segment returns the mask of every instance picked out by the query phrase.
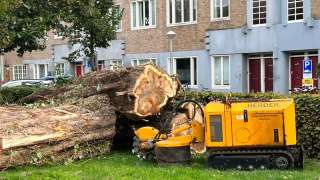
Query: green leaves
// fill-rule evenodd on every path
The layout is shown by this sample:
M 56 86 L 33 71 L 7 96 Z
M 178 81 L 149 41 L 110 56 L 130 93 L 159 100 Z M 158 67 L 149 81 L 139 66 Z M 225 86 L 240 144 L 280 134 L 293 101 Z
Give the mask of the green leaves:
M 60 18 L 68 25 L 63 27 L 56 27 L 57 31 L 64 35 L 69 40 L 72 45 L 77 44 L 81 44 L 80 49 L 76 50 L 83 52 L 91 61 L 95 61 L 95 48 L 105 48 L 109 46 L 109 41 L 116 39 L 116 31 L 118 26 L 121 19 L 122 13 L 119 12 L 119 8 L 116 6 L 114 6 L 112 0 L 69 0 L 67 4 L 62 7 L 60 13 Z M 69 55 L 72 56 L 67 59 L 73 59 L 79 57 L 79 53 L 75 52 Z M 91 63 L 95 65 L 95 62 Z
M 40 1 L 36 0 L 0 0 L 1 4 L 0 11 L 0 52 L 7 52 L 15 50 L 21 55 L 29 51 L 45 49 L 47 31 L 55 30 L 66 38 L 69 39 L 71 44 L 81 44 L 81 48 L 79 50 L 84 52 L 86 56 L 95 59 L 95 48 L 99 47 L 104 48 L 108 47 L 111 40 L 115 39 L 116 35 L 115 31 L 116 31 L 122 15 L 122 11 L 116 6 L 114 6 L 112 0 L 44 0 Z
M 55 8 L 50 5 L 49 1 L 25 0 L 12 0 L 9 2 L 7 2 L 7 7 L 0 16 L 0 24 L 2 28 L 0 30 L 0 49 L 5 52 L 8 52 L 13 50 L 17 50 L 18 54 L 21 55 L 28 51 L 36 50 L 45 48 L 46 31 L 49 31 L 52 26 L 54 19 L 54 12 Z

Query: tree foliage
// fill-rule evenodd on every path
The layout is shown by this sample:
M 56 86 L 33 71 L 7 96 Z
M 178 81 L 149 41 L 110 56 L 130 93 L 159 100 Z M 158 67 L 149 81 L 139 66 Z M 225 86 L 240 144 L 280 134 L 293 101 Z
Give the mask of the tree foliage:
M 97 66 L 95 48 L 99 47 L 104 48 L 108 47 L 111 40 L 115 39 L 117 29 L 122 15 L 122 11 L 118 7 L 113 4 L 112 0 L 78 0 L 76 1 L 69 1 L 60 12 L 60 16 L 63 20 L 57 28 L 58 32 L 65 37 L 69 39 L 71 44 L 80 44 L 81 48 L 77 50 L 70 54 L 69 60 L 73 60 L 81 55 L 82 51 L 86 56 L 90 58 L 92 67 L 94 70 Z
M 31 52 L 32 50 L 45 49 L 45 44 L 46 34 L 53 26 L 56 17 L 54 12 L 57 8 L 50 0 L 45 1 L 29 0 L 1 0 L 0 21 L 1 28 L 0 29 L 0 47 L 1 51 L 6 52 L 10 51 L 15 50 L 21 55 L 28 51 Z M 3 7 L 2 4 L 6 4 Z
M 109 42 L 115 38 L 117 28 L 121 18 L 122 12 L 118 7 L 114 5 L 112 0 L 31 0 L 1 0 L 0 17 L 0 25 L 4 28 L 0 28 L 0 49 L 5 52 L 15 50 L 21 55 L 26 52 L 45 48 L 47 32 L 54 29 L 61 35 L 69 40 L 72 45 L 79 44 L 81 48 L 71 54 L 69 59 L 74 59 L 80 56 L 81 52 L 91 59 L 95 65 L 95 48 L 105 48 L 109 46 Z

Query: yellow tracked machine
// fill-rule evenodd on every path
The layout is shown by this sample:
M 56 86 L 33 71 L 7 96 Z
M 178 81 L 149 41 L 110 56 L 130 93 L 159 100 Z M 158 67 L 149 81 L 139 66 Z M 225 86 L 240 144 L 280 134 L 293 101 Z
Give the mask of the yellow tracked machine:
M 192 161 L 192 150 L 195 145 L 202 144 L 202 153 L 205 153 L 209 166 L 220 169 L 280 169 L 303 168 L 303 148 L 297 148 L 295 113 L 295 105 L 293 100 L 288 99 L 278 100 L 243 102 L 212 102 L 208 104 L 203 108 L 198 102 L 191 100 L 186 100 L 180 103 L 177 107 L 182 107 L 185 103 L 193 104 L 195 114 L 195 109 L 201 109 L 201 115 L 205 122 L 201 123 L 195 119 L 195 115 L 184 124 L 175 129 L 170 134 L 163 134 L 153 127 L 143 127 L 135 131 L 135 135 L 133 147 L 133 153 L 144 159 L 154 159 L 159 163 L 184 163 Z

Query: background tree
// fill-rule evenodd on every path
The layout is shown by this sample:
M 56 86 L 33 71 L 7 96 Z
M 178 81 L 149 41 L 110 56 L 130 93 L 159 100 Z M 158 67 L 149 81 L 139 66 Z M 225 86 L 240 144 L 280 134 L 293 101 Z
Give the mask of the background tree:
M 31 52 L 33 50 L 40 50 L 45 48 L 45 41 L 47 33 L 54 26 L 56 19 L 56 12 L 58 8 L 55 3 L 48 0 L 43 1 L 33 0 L 1 0 L 0 19 L 0 48 L 2 52 L 9 52 L 15 49 L 19 55 L 23 55 L 27 51 Z
M 79 44 L 80 48 L 73 52 L 69 55 L 68 60 L 73 61 L 77 58 L 83 53 L 85 56 L 89 58 L 89 62 L 93 71 L 97 69 L 97 59 L 95 49 L 98 48 L 106 48 L 110 45 L 110 41 L 116 39 L 116 31 L 118 28 L 120 20 L 121 20 L 122 12 L 119 7 L 114 5 L 112 0 L 75 0 L 73 1 L 68 1 L 64 4 L 64 8 L 60 9 L 59 16 L 61 19 L 60 24 L 56 28 L 58 32 L 63 36 L 69 40 L 72 45 Z
M 21 55 L 28 51 L 45 49 L 46 45 L 45 41 L 48 31 L 56 29 L 58 33 L 69 40 L 72 45 L 79 44 L 81 48 L 71 53 L 68 59 L 73 60 L 79 57 L 82 53 L 90 59 L 92 69 L 95 70 L 97 66 L 95 48 L 107 48 L 111 40 L 115 39 L 117 29 L 122 15 L 122 11 L 118 7 L 113 4 L 112 0 L 40 0 L 1 0 L 0 17 L 0 49 L 4 52 L 15 50 Z

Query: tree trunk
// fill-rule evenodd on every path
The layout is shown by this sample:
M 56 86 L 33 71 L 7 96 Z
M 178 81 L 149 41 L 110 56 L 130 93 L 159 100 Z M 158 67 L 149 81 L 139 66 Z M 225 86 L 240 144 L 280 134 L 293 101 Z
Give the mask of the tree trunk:
M 44 100 L 50 102 L 54 101 L 58 106 L 53 107 L 49 105 L 45 108 L 9 107 L 0 107 L 0 118 L 1 122 L 0 131 L 0 136 L 3 150 L 0 156 L 0 169 L 33 163 L 34 164 L 41 164 L 52 162 L 66 161 L 104 154 L 110 152 L 111 143 L 116 131 L 115 125 L 118 113 L 125 116 L 129 119 L 137 121 L 149 116 L 153 116 L 160 113 L 160 109 L 166 105 L 171 98 L 175 97 L 179 87 L 178 82 L 163 71 L 151 65 L 147 65 L 135 68 L 128 68 L 116 71 L 109 71 L 93 72 L 62 88 L 55 88 L 36 93 L 23 100 L 30 102 L 36 102 L 40 100 Z
M 90 58 L 91 69 L 93 72 L 98 70 L 98 66 L 97 57 L 95 52 L 93 48 L 92 50 L 90 51 L 94 53 L 91 53 Z
M 39 164 L 47 163 L 50 159 L 56 161 L 60 158 L 60 160 L 76 159 L 102 152 L 106 153 L 110 151 L 110 147 L 115 131 L 116 116 L 113 108 L 110 104 L 107 96 L 96 95 L 85 99 L 83 104 L 73 105 L 67 105 L 56 107 L 40 108 L 10 107 L 0 107 L 0 114 L 1 123 L 0 132 L 2 139 L 2 145 L 3 151 L 0 157 L 0 169 L 18 165 L 22 165 L 30 163 Z M 106 149 L 93 149 L 92 145 L 97 146 L 94 148 L 102 147 Z
M 112 104 L 116 109 L 116 110 L 130 119 L 133 119 L 137 120 L 160 113 L 160 109 L 165 106 L 170 99 L 176 96 L 179 86 L 178 81 L 169 76 L 166 72 L 152 65 L 146 65 L 133 68 L 131 67 L 115 71 L 107 70 L 99 72 L 92 72 L 81 78 L 69 86 L 44 92 L 34 94 L 26 98 L 25 101 L 31 102 L 39 100 L 50 99 L 61 99 L 65 101 L 69 99 L 79 99 L 88 97 L 99 94 L 109 96 Z

